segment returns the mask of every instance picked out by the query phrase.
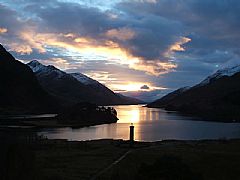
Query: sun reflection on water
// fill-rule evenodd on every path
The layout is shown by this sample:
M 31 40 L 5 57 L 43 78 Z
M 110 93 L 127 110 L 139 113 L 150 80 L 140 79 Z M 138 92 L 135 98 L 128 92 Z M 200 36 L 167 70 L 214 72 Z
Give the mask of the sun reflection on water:
M 238 132 L 240 128 L 240 124 L 235 124 L 217 123 L 202 121 L 198 121 L 194 117 L 190 117 L 182 116 L 176 113 L 172 112 L 167 112 L 163 110 L 159 109 L 142 107 L 141 105 L 125 105 L 121 106 L 114 106 L 118 113 L 119 121 L 116 123 L 99 125 L 77 129 L 67 128 L 45 129 L 38 132 L 39 135 L 44 135 L 51 139 L 85 140 L 98 139 L 122 139 L 129 140 L 130 129 L 129 127 L 131 123 L 134 123 L 134 134 L 135 140 L 148 141 L 155 141 L 165 139 L 180 139 L 184 140 L 195 139 L 218 139 L 223 137 L 230 138 L 239 138 L 240 134 L 235 132 Z
M 127 109 L 119 107 L 116 108 L 119 113 L 118 112 L 118 116 L 119 120 L 118 123 L 130 123 L 128 124 L 132 123 L 136 124 L 137 123 L 140 121 L 140 109 L 135 107 L 136 106 L 129 106 Z
M 132 124 L 139 122 L 140 115 L 139 114 L 139 110 L 133 110 L 129 111 L 129 113 L 130 123 L 134 123 Z

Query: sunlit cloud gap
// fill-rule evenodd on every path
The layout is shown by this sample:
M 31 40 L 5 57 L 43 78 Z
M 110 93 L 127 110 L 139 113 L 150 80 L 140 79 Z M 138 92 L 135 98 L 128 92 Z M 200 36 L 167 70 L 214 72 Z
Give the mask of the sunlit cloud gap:
M 11 50 L 15 51 L 22 54 L 28 54 L 32 53 L 34 47 L 36 49 L 41 53 L 46 53 L 46 46 L 50 46 L 63 48 L 67 50 L 69 54 L 74 58 L 75 56 L 80 55 L 84 57 L 82 58 L 89 59 L 90 57 L 94 58 L 92 59 L 101 57 L 119 64 L 126 65 L 133 69 L 143 71 L 155 75 L 159 75 L 170 71 L 177 67 L 176 64 L 169 62 L 162 62 L 158 60 L 149 61 L 146 65 L 140 57 L 135 57 L 130 54 L 124 49 L 120 47 L 117 43 L 110 41 L 105 41 L 105 44 L 100 44 L 95 40 L 90 38 L 78 37 L 73 34 L 54 34 L 48 33 L 42 34 L 36 33 L 33 31 L 28 32 L 24 32 L 20 33 L 20 37 L 28 43 L 20 45 L 15 43 L 11 43 Z M 176 51 L 178 50 L 181 51 L 185 50 L 181 46 L 182 42 L 187 42 L 189 41 L 184 41 L 172 46 L 176 46 L 177 47 L 170 49 Z M 127 36 L 133 36 L 129 31 L 130 35 L 126 35 L 122 38 L 131 38 Z M 111 35 L 116 35 L 114 34 L 118 32 L 111 32 Z
M 232 64 L 239 64 L 239 7 L 239 2 L 219 0 L 183 1 L 171 0 L 167 1 L 147 0 L 136 0 L 132 1 L 124 0 L 107 1 L 93 0 L 23 1 L 18 4 L 12 0 L 1 0 L 0 5 L 0 41 L 16 58 L 25 62 L 35 59 L 47 64 L 51 64 L 63 70 L 71 72 L 78 71 L 96 78 L 110 87 L 124 84 L 126 88 L 121 87 L 121 89 L 137 89 L 144 85 L 155 87 L 166 87 L 173 90 L 183 86 L 190 86 L 199 82 L 205 77 L 221 67 L 226 67 Z M 139 87 L 128 87 L 129 82 L 139 83 Z

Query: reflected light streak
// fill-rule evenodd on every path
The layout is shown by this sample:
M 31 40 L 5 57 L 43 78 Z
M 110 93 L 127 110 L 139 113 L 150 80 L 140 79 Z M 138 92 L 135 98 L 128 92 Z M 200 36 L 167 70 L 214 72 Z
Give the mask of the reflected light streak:
M 130 123 L 134 123 L 132 124 L 139 122 L 139 117 L 140 119 L 139 112 L 140 114 L 139 110 L 131 110 L 130 112 L 129 110 L 129 115 Z
M 117 122 L 119 123 L 128 123 L 126 124 L 134 123 L 138 123 L 140 120 L 141 109 L 137 108 L 136 109 L 136 105 L 132 105 L 128 106 L 124 106 L 123 109 L 121 106 L 117 106 L 113 107 L 117 110 L 118 114 L 119 121 Z

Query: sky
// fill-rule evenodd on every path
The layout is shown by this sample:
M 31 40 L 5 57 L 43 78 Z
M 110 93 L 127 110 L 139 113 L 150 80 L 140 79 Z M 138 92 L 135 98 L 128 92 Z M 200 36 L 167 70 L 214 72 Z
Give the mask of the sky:
M 217 70 L 224 67 L 239 64 L 240 48 L 240 1 L 236 0 L 103 0 L 5 0 L 0 0 L 0 43 L 6 47 L 17 59 L 25 63 L 31 60 L 37 60 L 46 65 L 50 64 L 67 72 L 81 72 L 101 82 L 114 91 L 147 101 L 152 101 L 161 97 L 165 94 L 181 87 L 192 86 Z

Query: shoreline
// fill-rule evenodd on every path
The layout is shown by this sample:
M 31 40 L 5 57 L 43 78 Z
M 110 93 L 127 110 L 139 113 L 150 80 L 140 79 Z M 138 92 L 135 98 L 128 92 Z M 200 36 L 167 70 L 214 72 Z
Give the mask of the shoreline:
M 224 117 L 207 112 L 192 112 L 175 108 L 168 108 L 164 106 L 151 106 L 147 105 L 143 107 L 150 108 L 162 109 L 164 110 L 171 113 L 171 112 L 176 113 L 183 116 L 190 117 L 194 117 L 200 120 L 195 120 L 198 121 L 203 121 L 214 122 L 231 123 L 240 123 L 240 119 L 232 119 L 232 117 Z
M 116 123 L 117 121 L 118 120 L 111 122 L 103 122 L 101 121 L 97 122 L 75 123 L 71 123 L 73 124 L 67 123 L 61 123 L 57 117 L 49 117 L 31 118 L 24 118 L 20 117 L 22 118 L 16 118 L 0 119 L 0 128 L 16 127 L 25 128 L 63 128 L 67 127 L 74 128 L 81 128 L 93 126 L 98 125 Z

